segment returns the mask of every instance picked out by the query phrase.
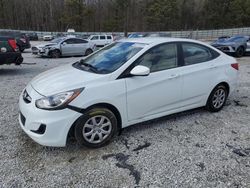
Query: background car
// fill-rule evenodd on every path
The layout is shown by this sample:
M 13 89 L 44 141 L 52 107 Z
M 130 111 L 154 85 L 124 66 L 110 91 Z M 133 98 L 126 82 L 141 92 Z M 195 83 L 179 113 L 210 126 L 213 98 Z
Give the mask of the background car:
M 54 37 L 51 35 L 44 35 L 43 38 L 44 41 L 49 41 L 53 40 Z
M 0 65 L 5 64 L 14 64 L 19 65 L 23 62 L 23 58 L 17 46 L 16 41 L 14 38 L 8 37 L 4 37 L 0 36 Z
M 92 35 L 87 39 L 92 42 L 97 46 L 95 47 L 102 47 L 111 43 L 115 40 L 114 39 L 112 35 Z
M 32 53 L 36 55 L 50 57 L 54 58 L 58 58 L 62 56 L 71 56 L 84 55 L 88 55 L 92 53 L 95 49 L 95 44 L 87 40 L 82 39 L 73 37 L 64 37 L 62 38 L 57 38 L 53 40 L 49 43 L 36 46 L 32 47 Z
M 33 32 L 35 33 L 30 33 L 26 34 L 28 37 L 30 41 L 38 41 L 39 38 L 38 37 L 37 33 Z
M 226 53 L 233 55 L 237 57 L 242 57 L 246 52 L 250 52 L 250 49 L 249 36 L 232 36 L 234 37 L 226 38 L 220 38 L 216 41 L 211 44 L 214 48 L 215 47 L 220 50 Z
M 29 49 L 31 46 L 29 39 L 26 35 L 26 34 L 16 31 L 0 31 L 0 36 L 5 36 L 14 38 L 16 40 L 17 46 L 22 53 L 25 49 Z

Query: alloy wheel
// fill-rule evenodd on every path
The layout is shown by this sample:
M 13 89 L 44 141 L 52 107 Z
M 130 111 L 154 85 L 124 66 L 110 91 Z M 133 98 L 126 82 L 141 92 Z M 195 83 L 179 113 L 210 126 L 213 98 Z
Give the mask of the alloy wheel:
M 224 89 L 218 89 L 214 94 L 212 101 L 212 103 L 214 107 L 214 108 L 218 109 L 222 107 L 225 101 L 226 97 L 226 93 Z
M 112 126 L 110 119 L 105 116 L 101 115 L 97 115 L 92 117 L 87 120 L 83 127 L 82 133 L 85 140 L 89 142 L 90 143 L 95 144 L 103 142 L 107 137 L 111 134 Z

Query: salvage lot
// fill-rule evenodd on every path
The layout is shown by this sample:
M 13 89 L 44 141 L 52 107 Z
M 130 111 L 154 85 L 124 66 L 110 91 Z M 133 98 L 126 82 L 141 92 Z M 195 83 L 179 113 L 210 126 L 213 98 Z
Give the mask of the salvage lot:
M 230 97 L 224 109 L 218 113 L 210 113 L 202 109 L 198 109 L 166 117 L 126 128 L 112 143 L 102 149 L 87 149 L 76 145 L 73 139 L 66 148 L 52 148 L 40 146 L 32 141 L 20 128 L 18 122 L 18 98 L 23 88 L 33 77 L 42 72 L 57 66 L 79 60 L 81 57 L 53 59 L 33 57 L 28 51 L 23 54 L 25 64 L 20 67 L 16 66 L 0 66 L 1 110 L 0 123 L 1 128 L 0 137 L 0 174 L 0 187 L 60 187 L 64 186 L 71 187 L 196 187 L 250 187 L 250 78 L 250 57 L 244 57 L 237 60 L 240 64 L 240 81 L 239 90 Z

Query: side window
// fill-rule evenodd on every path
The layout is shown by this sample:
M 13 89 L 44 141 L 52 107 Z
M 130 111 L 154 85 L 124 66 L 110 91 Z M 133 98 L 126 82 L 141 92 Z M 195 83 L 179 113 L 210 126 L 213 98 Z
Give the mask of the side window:
M 213 59 L 213 55 L 211 50 L 208 48 L 204 46 L 198 44 L 188 43 L 184 43 L 182 44 L 184 60 L 185 65 L 191 65 L 200 63 L 212 60 Z
M 75 44 L 76 43 L 74 39 L 68 39 L 64 41 L 66 44 Z
M 111 40 L 113 38 L 111 36 L 107 36 L 107 39 Z
M 107 38 L 104 36 L 100 36 L 100 40 L 105 40 Z
M 99 36 L 94 36 L 90 39 L 93 40 L 99 40 Z
M 177 45 L 173 43 L 169 44 L 165 44 L 155 47 L 147 52 L 137 60 L 136 65 L 142 65 L 148 67 L 150 70 L 150 72 L 155 72 L 164 70 L 174 68 L 178 66 L 177 49 Z
M 75 43 L 80 44 L 87 43 L 87 41 L 86 40 L 78 39 L 74 39 L 75 41 Z

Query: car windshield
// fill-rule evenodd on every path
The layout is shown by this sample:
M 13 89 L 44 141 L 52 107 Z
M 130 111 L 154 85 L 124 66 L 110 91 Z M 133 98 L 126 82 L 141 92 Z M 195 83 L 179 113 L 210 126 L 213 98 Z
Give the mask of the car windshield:
M 100 74 L 107 74 L 112 72 L 116 70 L 120 67 L 130 59 L 141 50 L 145 47 L 146 44 L 141 43 L 125 42 L 116 42 L 104 48 L 90 56 L 78 62 L 73 65 L 74 67 L 79 68 L 83 70 L 90 71 Z
M 57 43 L 57 44 L 64 40 L 63 38 L 58 38 L 54 39 L 50 42 L 53 43 Z
M 127 37 L 130 38 L 141 38 L 145 35 L 141 34 L 135 33 L 133 34 L 131 34 Z

